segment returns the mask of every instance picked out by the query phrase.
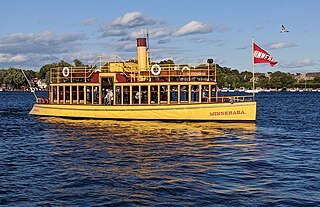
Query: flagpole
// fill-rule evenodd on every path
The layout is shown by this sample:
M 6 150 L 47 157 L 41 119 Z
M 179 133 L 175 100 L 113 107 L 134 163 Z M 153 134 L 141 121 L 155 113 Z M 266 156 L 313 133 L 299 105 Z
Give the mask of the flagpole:
M 255 81 L 254 66 L 254 36 L 252 36 L 252 79 L 253 79 L 252 83 L 253 99 L 254 101 L 255 95 Z

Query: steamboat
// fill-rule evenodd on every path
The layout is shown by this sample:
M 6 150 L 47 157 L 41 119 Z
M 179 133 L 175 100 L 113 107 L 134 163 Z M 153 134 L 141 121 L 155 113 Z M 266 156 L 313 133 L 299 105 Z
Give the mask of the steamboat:
M 98 119 L 132 120 L 190 121 L 211 121 L 234 122 L 254 122 L 256 118 L 256 103 L 253 96 L 219 96 L 218 90 L 216 65 L 212 59 L 208 59 L 204 67 L 193 67 L 187 64 L 181 65 L 162 64 L 150 63 L 146 38 L 137 38 L 137 61 L 124 61 L 118 56 L 103 57 L 99 56 L 89 66 L 71 67 L 59 67 L 50 69 L 49 99 L 38 98 L 29 114 L 41 116 Z

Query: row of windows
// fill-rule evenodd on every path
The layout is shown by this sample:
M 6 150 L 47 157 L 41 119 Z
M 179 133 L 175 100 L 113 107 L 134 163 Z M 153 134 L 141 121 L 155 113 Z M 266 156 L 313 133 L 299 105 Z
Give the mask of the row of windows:
M 194 102 L 210 102 L 210 98 L 215 96 L 215 85 L 180 85 L 182 86 L 174 85 L 158 85 L 154 86 L 109 86 L 101 89 L 97 86 L 71 86 L 73 87 L 65 86 L 53 86 L 52 90 L 52 99 L 54 103 L 98 104 L 113 104 L 117 105 L 140 104 L 166 104 L 173 103 L 171 104 Z

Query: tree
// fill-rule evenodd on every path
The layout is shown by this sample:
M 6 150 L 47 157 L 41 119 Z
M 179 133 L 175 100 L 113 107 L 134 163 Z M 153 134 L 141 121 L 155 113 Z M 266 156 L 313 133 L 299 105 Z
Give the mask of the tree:
M 270 83 L 271 87 L 281 88 L 282 87 L 293 87 L 293 86 L 296 81 L 293 75 L 289 73 L 285 73 L 278 71 L 276 71 L 270 75 Z
M 72 67 L 74 66 L 62 60 L 61 59 L 59 63 L 55 63 L 47 64 L 41 67 L 38 74 L 38 78 L 41 79 L 46 79 L 46 83 L 48 84 L 49 82 L 50 76 L 49 78 L 50 70 L 50 69 L 60 67 Z
M 261 75 L 260 77 L 259 75 L 259 79 L 257 83 L 257 86 L 264 88 L 268 88 L 270 87 L 269 78 L 268 79 L 265 75 Z
M 316 76 L 313 80 L 314 83 L 320 83 L 320 76 Z
M 84 65 L 81 60 L 77 59 L 74 59 L 73 62 L 76 67 L 83 66 L 84 66 Z
M 158 63 L 160 64 L 173 65 L 174 65 L 174 61 L 170 59 L 166 60 L 163 60 Z

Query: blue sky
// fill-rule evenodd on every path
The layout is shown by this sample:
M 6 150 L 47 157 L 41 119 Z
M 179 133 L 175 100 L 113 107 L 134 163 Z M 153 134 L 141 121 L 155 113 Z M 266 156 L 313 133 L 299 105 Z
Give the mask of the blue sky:
M 256 71 L 263 72 L 280 70 L 293 73 L 320 72 L 320 28 L 318 22 L 320 18 L 320 1 L 314 0 L 278 0 L 260 1 L 244 0 L 240 1 L 230 0 L 199 0 L 195 1 L 153 0 L 120 0 L 114 1 L 96 0 L 0 0 L 0 68 L 16 67 L 37 70 L 45 64 L 64 60 L 71 63 L 76 57 L 86 63 L 100 55 L 119 54 L 123 59 L 136 58 L 136 38 L 144 35 L 148 28 L 150 36 L 151 58 L 156 61 L 171 58 L 178 64 L 187 63 L 193 65 L 204 63 L 207 58 L 212 58 L 221 65 L 242 71 L 251 71 L 251 37 L 254 36 L 255 42 L 277 59 L 280 63 L 271 69 L 268 64 L 260 64 L 255 66 Z M 280 33 L 282 23 L 287 27 L 290 33 Z

